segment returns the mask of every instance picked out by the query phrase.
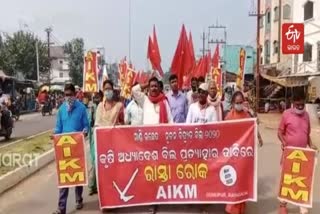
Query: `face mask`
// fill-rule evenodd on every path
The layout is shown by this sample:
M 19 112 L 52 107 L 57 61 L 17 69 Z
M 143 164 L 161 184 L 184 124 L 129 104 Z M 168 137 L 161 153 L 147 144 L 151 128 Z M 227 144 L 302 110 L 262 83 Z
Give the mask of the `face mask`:
M 112 100 L 113 98 L 113 91 L 112 90 L 109 90 L 105 91 L 105 96 L 107 100 Z
M 76 97 L 66 96 L 65 99 L 66 102 L 69 110 L 71 110 L 71 108 L 72 108 L 74 104 L 76 99 L 74 98 Z
M 235 110 L 239 112 L 242 111 L 243 111 L 243 105 L 241 104 L 235 104 L 234 107 Z
M 294 110 L 296 114 L 301 115 L 305 112 L 305 109 L 301 109 L 303 110 L 295 108 Z

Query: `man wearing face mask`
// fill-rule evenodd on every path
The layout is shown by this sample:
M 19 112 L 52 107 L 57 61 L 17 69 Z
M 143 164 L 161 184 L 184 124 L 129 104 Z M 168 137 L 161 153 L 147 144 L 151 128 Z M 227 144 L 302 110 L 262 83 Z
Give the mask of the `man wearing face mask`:
M 211 81 L 209 84 L 209 88 L 208 103 L 214 107 L 217 113 L 217 117 L 218 121 L 223 121 L 223 106 L 221 101 L 221 97 L 219 96 L 218 91 L 217 85 L 215 81 Z
M 281 120 L 278 131 L 278 137 L 281 142 L 281 146 L 282 150 L 286 147 L 299 147 L 304 148 L 308 147 L 315 150 L 319 150 L 312 142 L 310 137 L 311 127 L 310 123 L 309 114 L 305 110 L 305 98 L 302 94 L 296 93 L 293 98 L 293 106 L 291 109 L 287 109 L 283 114 Z M 281 201 L 279 211 L 280 214 L 288 214 L 287 209 L 285 201 Z M 300 214 L 304 214 L 308 213 L 308 209 L 304 207 L 300 207 Z
M 197 102 L 198 92 L 197 94 L 198 90 L 198 81 L 196 77 L 192 77 L 191 82 L 191 90 L 187 92 L 187 96 L 188 104 L 189 107 L 192 103 Z
M 214 122 L 218 121 L 217 114 L 217 113 L 214 107 L 207 102 L 208 92 L 208 84 L 206 83 L 202 83 L 199 87 L 198 91 L 199 97 L 199 98 L 198 102 L 191 104 L 188 112 L 186 122 L 187 124 L 198 123 L 203 123 Z
M 86 107 L 82 103 L 76 99 L 75 94 L 75 87 L 71 84 L 67 84 L 64 89 L 65 101 L 60 107 L 57 116 L 56 125 L 55 129 L 54 134 L 59 134 L 77 132 L 83 132 L 87 134 L 89 129 L 89 125 Z M 58 209 L 52 214 L 65 214 L 66 212 L 67 201 L 69 190 L 69 188 L 59 188 L 59 198 Z M 76 209 L 81 210 L 83 207 L 83 197 L 82 199 L 83 187 L 81 186 L 75 186 L 76 204 Z
M 224 93 L 223 106 L 224 112 L 224 116 L 226 116 L 231 109 L 232 107 L 232 95 L 233 91 L 231 87 L 229 86 L 228 85 L 225 89 Z
M 151 125 L 165 123 L 172 123 L 172 118 L 170 108 L 166 96 L 160 92 L 160 87 L 158 79 L 154 77 L 149 80 L 149 82 L 145 84 L 138 84 L 132 88 L 132 95 L 135 100 L 138 104 L 143 110 L 143 125 Z M 149 91 L 148 95 L 143 94 L 143 90 L 149 87 Z

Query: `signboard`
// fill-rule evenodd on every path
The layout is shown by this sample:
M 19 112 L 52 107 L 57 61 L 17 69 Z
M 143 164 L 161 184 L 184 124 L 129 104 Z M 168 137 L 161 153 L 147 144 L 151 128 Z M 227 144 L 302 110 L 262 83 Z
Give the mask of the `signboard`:
M 242 90 L 243 88 L 245 73 L 245 67 L 246 57 L 246 53 L 245 49 L 241 48 L 240 50 L 239 59 L 239 69 L 236 81 L 236 85 L 238 89 Z
M 282 26 L 282 50 L 283 54 L 303 54 L 304 52 L 304 24 L 302 23 L 284 23 Z
M 128 127 L 96 128 L 96 154 L 97 160 L 96 164 L 100 205 L 101 209 L 116 208 L 157 204 L 210 204 L 219 203 L 230 204 L 257 200 L 257 173 L 256 120 L 250 119 L 240 121 L 224 122 L 216 124 L 190 125 L 172 125 Z
M 212 77 L 213 81 L 215 81 L 217 87 L 218 93 L 219 96 L 222 97 L 223 92 L 222 79 L 223 81 L 222 76 L 222 70 L 219 68 L 213 68 L 212 71 Z
M 135 71 L 133 69 L 129 68 L 127 68 L 127 70 L 124 83 L 121 91 L 121 96 L 127 99 L 131 98 L 131 93 L 132 87 L 134 83 L 135 78 L 136 80 L 136 75 L 137 75 Z
M 288 202 L 295 205 L 300 206 L 311 208 L 313 199 L 313 186 L 316 158 L 316 151 L 310 149 L 306 149 L 291 147 L 286 147 L 283 153 L 282 172 L 280 183 L 280 187 L 278 195 L 279 200 L 283 201 Z
M 67 133 L 69 134 L 54 135 L 54 144 L 56 164 L 58 179 L 58 187 L 60 188 L 76 186 L 83 186 L 87 185 L 87 167 L 86 163 L 85 142 L 84 138 L 83 133 Z
M 84 65 L 83 84 L 83 91 L 86 92 L 93 93 L 98 92 L 99 88 L 98 83 L 99 83 L 98 78 L 98 65 L 97 54 L 98 53 L 89 51 L 85 56 L 84 61 Z

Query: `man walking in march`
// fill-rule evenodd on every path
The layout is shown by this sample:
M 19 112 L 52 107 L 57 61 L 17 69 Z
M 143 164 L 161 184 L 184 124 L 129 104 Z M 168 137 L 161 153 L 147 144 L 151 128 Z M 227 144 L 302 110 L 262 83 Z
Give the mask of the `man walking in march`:
M 89 127 L 89 125 L 86 107 L 78 100 L 76 99 L 75 94 L 75 88 L 73 84 L 67 84 L 64 89 L 65 101 L 59 109 L 57 116 L 56 125 L 55 129 L 54 134 L 60 134 L 76 132 L 83 132 L 87 134 Z M 66 214 L 67 201 L 69 190 L 69 188 L 60 188 L 59 191 L 59 198 L 58 209 L 52 214 Z M 83 197 L 82 199 L 83 187 L 81 186 L 75 187 L 76 203 L 76 209 L 79 210 L 83 208 Z
M 178 83 L 178 79 L 177 75 L 174 74 L 169 77 L 169 79 L 171 90 L 167 95 L 168 100 L 170 108 L 174 123 L 185 123 L 188 111 L 188 101 L 185 95 L 180 90 L 179 92 Z

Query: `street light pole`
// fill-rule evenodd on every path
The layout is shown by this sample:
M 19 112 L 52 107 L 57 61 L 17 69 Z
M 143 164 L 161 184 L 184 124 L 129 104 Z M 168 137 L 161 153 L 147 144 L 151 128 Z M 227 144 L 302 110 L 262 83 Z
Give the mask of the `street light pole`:
M 36 50 L 36 60 L 37 74 L 37 82 L 39 83 L 40 82 L 40 78 L 39 63 L 39 55 L 38 44 L 38 40 L 35 45 L 36 47 L 35 46 Z

